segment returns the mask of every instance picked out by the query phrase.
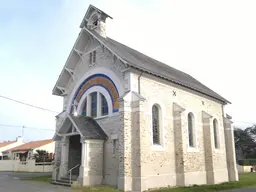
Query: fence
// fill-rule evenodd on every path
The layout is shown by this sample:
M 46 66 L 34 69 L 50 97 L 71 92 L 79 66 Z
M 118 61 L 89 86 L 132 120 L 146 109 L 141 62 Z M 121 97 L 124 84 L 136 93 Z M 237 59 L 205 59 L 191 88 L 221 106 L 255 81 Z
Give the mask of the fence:
M 49 162 L 43 163 L 36 163 L 35 160 L 20 161 L 18 160 L 1 160 L 0 163 L 0 171 L 14 171 L 31 172 L 52 172 L 53 170 L 53 163 Z

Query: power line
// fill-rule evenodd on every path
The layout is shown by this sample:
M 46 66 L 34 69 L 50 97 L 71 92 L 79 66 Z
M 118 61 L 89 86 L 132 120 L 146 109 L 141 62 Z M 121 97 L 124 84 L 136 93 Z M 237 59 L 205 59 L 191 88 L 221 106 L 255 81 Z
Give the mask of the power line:
M 256 124 L 256 122 L 252 122 L 242 121 L 235 121 L 233 122 L 238 123 L 251 124 Z
M 37 106 L 31 104 L 25 103 L 24 102 L 9 98 L 9 97 L 4 96 L 0 95 L 0 97 L 5 99 L 13 101 L 18 103 L 32 107 L 46 111 L 55 113 L 59 113 L 59 112 L 44 108 Z
M 30 127 L 24 126 L 10 125 L 4 124 L 0 124 L 1 127 L 14 127 L 18 128 L 27 129 L 42 130 L 50 131 L 54 131 L 56 130 L 43 128 Z

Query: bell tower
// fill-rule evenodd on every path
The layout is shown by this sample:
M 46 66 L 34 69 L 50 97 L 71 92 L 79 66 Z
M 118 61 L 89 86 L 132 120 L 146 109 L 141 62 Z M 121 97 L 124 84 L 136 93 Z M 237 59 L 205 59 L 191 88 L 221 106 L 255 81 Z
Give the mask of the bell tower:
M 108 17 L 112 19 L 114 19 L 113 18 L 101 10 L 92 5 L 90 5 L 83 19 L 81 25 L 80 23 L 80 28 L 86 27 L 87 28 L 98 33 L 101 36 L 105 38 L 106 38 L 106 20 Z

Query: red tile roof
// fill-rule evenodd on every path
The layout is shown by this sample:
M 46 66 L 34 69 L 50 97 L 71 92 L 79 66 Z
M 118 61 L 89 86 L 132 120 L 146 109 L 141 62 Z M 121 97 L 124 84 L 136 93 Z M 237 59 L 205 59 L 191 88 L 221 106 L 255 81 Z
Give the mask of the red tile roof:
M 47 139 L 49 140 L 45 140 L 35 141 L 29 142 L 19 146 L 9 149 L 3 152 L 17 151 L 21 151 L 33 149 L 43 146 L 52 142 L 54 141 L 51 139 Z
M 0 142 L 0 148 L 3 147 L 4 147 L 11 144 L 15 143 L 17 141 L 10 141 L 6 142 Z

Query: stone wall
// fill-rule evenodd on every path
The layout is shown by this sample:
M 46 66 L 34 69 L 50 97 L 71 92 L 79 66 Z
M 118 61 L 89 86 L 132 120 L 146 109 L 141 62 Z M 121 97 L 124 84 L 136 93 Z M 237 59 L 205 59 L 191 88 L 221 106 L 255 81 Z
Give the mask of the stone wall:
M 120 117 L 119 113 L 118 113 L 111 117 L 105 118 L 104 118 L 96 120 L 97 122 L 108 136 L 108 138 L 104 143 L 104 154 L 103 159 L 104 163 L 103 178 L 103 184 L 105 184 L 110 185 L 116 187 L 117 185 L 118 175 L 119 158 L 118 151 L 119 141 L 118 139 L 119 135 L 119 131 L 121 128 L 120 121 Z M 114 146 L 114 139 L 117 139 L 115 144 Z M 116 149 L 113 148 L 116 147 Z
M 96 70 L 99 74 L 100 73 L 105 74 L 109 76 L 110 76 L 109 71 L 111 71 L 117 80 L 113 79 L 112 79 L 116 85 L 119 90 L 119 95 L 122 95 L 124 92 L 125 83 L 124 79 L 124 75 L 121 71 L 125 67 L 123 63 L 119 60 L 114 57 L 112 53 L 107 50 L 106 48 L 102 48 L 99 43 L 98 44 L 95 39 L 95 42 L 87 47 L 87 51 L 91 50 L 96 48 L 96 62 L 92 64 L 89 63 L 89 55 L 91 54 L 84 55 L 82 61 L 80 58 L 79 60 L 76 67 L 74 74 L 74 79 L 70 78 L 69 82 L 67 86 L 67 91 L 68 95 L 64 97 L 64 110 L 68 105 L 68 104 L 72 98 L 74 92 L 81 81 L 81 80 L 85 80 L 85 76 L 89 76 L 94 74 Z M 99 67 L 100 71 L 99 73 L 97 69 L 97 67 L 98 69 Z
M 53 170 L 53 165 L 47 163 L 44 165 L 39 163 L 35 163 L 35 160 L 29 160 L 25 162 L 21 162 L 18 160 L 2 160 L 4 161 L 0 161 L 0 171 L 10 171 L 27 172 L 52 172 Z
M 224 137 L 222 103 L 208 97 L 189 90 L 148 74 L 144 73 L 140 79 L 140 86 L 132 86 L 135 87 L 140 87 L 140 93 L 145 99 L 145 109 L 144 107 L 145 122 L 144 126 L 146 130 L 144 135 L 141 135 L 140 139 L 143 140 L 141 147 L 141 162 L 144 164 L 143 169 L 146 184 L 145 189 L 149 188 L 171 186 L 175 185 L 180 182 L 176 179 L 176 174 L 177 164 L 175 164 L 176 155 L 181 155 L 175 150 L 174 125 L 173 103 L 176 103 L 184 109 L 180 118 L 182 143 L 180 145 L 183 151 L 181 166 L 184 171 L 184 185 L 197 184 L 202 184 L 206 183 L 206 168 L 204 140 L 202 112 L 204 111 L 212 116 L 209 121 L 209 138 L 212 146 L 214 146 L 213 139 L 213 127 L 212 123 L 214 118 L 216 118 L 218 122 L 219 132 L 219 139 L 220 149 L 214 149 L 211 151 L 212 155 L 212 159 L 214 176 L 214 183 L 224 182 L 228 180 L 226 160 L 225 138 Z M 152 129 L 151 124 L 152 120 L 151 116 L 153 112 L 151 112 L 153 104 L 157 104 L 161 107 L 163 125 L 162 126 L 162 146 L 152 146 Z M 188 140 L 188 125 L 187 116 L 191 111 L 194 115 L 196 144 L 195 148 L 189 147 Z M 138 83 L 139 72 L 133 71 L 132 80 L 134 84 Z M 139 90 L 133 90 L 137 92 Z

